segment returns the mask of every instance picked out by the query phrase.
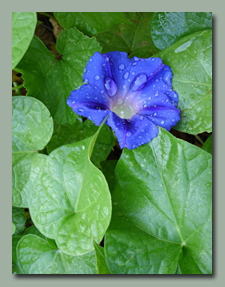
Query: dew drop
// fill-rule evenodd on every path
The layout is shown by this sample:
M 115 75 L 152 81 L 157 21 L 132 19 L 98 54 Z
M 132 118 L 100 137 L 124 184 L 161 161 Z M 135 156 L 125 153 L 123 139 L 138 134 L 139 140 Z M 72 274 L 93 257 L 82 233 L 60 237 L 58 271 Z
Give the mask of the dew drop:
M 129 74 L 129 72 L 126 72 L 123 77 L 125 80 L 128 78 Z
M 120 70 L 123 70 L 125 66 L 123 65 L 125 64 L 121 64 L 119 67 Z
M 97 75 L 95 76 L 95 80 L 99 80 L 100 77 Z
M 139 139 L 143 138 L 141 137 L 143 136 L 138 136 Z
M 85 78 L 84 83 L 88 83 L 88 79 L 86 79 Z
M 175 122 L 175 119 L 171 119 L 171 122 Z
M 109 77 L 106 77 L 105 80 L 105 86 L 108 92 L 109 96 L 114 96 L 116 94 L 117 90 L 117 86 L 113 79 Z
M 136 61 L 139 61 L 139 58 L 135 56 L 135 57 L 132 58 Z
M 135 72 L 132 72 L 132 75 L 135 75 Z
M 72 101 L 72 104 L 76 103 L 74 102 L 76 101 Z
M 137 62 L 133 62 L 132 65 L 135 66 L 137 65 Z
M 85 111 L 82 109 L 77 110 L 80 112 L 81 112 Z
M 162 119 L 161 124 L 164 124 L 164 121 Z
M 143 73 L 141 73 L 137 75 L 132 82 L 130 86 L 131 90 L 135 91 L 140 90 L 142 89 L 147 81 L 147 75 Z
M 158 95 L 158 90 L 155 95 L 155 97 L 158 97 L 159 93 Z
M 101 90 L 100 93 L 103 94 L 104 92 L 104 90 Z
M 156 112 L 152 115 L 157 116 L 157 113 Z
M 172 100 L 172 104 L 176 107 L 177 107 L 177 102 L 173 101 Z
M 140 120 L 143 120 L 143 116 L 140 116 Z
M 131 136 L 131 132 L 128 131 L 126 134 L 127 137 L 130 137 Z
M 172 76 L 171 72 L 167 71 L 168 72 L 164 72 L 166 73 L 164 74 L 162 79 L 165 84 L 170 85 L 171 84 L 171 80 Z

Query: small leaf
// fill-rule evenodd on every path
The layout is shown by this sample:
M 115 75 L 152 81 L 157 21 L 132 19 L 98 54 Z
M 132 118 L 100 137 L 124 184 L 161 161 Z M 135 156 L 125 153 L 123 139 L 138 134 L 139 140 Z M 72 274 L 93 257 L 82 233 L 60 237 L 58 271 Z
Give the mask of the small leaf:
M 100 246 L 95 242 L 94 243 L 95 253 L 96 257 L 97 267 L 97 273 L 100 274 L 111 274 L 106 263 L 105 259 L 104 248 Z
M 82 256 L 71 256 L 66 254 L 62 252 L 58 249 L 49 244 L 46 240 L 36 235 L 29 234 L 24 236 L 19 242 L 17 247 L 18 259 L 19 263 L 24 274 L 95 274 L 97 270 L 96 269 L 96 264 L 95 260 L 94 251 L 92 251 Z
M 112 29 L 103 33 L 97 34 L 96 37 L 98 41 L 103 48 L 103 54 L 111 51 L 123 51 L 128 53 L 130 57 L 136 56 L 138 57 L 147 58 L 151 56 L 158 51 L 158 50 L 153 43 L 150 34 L 151 20 L 153 13 L 145 12 L 140 12 L 136 13 L 132 12 L 130 13 L 125 13 L 126 17 L 128 18 L 131 23 L 123 23 L 116 26 L 112 27 Z
M 38 38 L 34 37 L 28 50 L 17 68 L 23 74 L 24 86 L 28 91 L 27 95 L 37 98 L 43 102 L 49 110 L 55 121 L 61 124 L 68 123 L 72 124 L 75 120 L 78 117 L 66 103 L 71 91 L 83 84 L 82 76 L 88 60 L 97 51 L 101 51 L 101 48 L 95 38 L 89 38 L 85 36 L 75 28 L 69 30 L 65 30 L 61 32 L 57 41 L 56 48 L 59 54 L 58 56 L 54 56 Z
M 107 183 L 100 170 L 91 163 L 90 158 L 96 138 L 99 132 L 99 128 L 94 136 L 73 144 L 63 146 L 52 152 L 49 156 L 43 155 L 37 158 L 33 161 L 30 179 L 33 187 L 30 198 L 29 205 L 31 217 L 38 229 L 46 236 L 50 238 L 55 239 L 58 246 L 62 251 L 70 255 L 81 255 L 90 251 L 93 249 L 93 237 L 97 243 L 101 241 L 108 226 L 111 216 L 111 199 Z
M 212 13 L 206 12 L 158 12 L 153 15 L 152 19 L 151 30 L 151 36 L 156 47 L 162 50 L 170 46 L 182 38 L 186 36 L 195 32 L 200 31 L 207 29 L 212 29 Z
M 113 193 L 113 212 L 111 224 L 106 234 L 104 244 L 107 264 L 110 270 L 114 274 L 174 274 L 179 264 L 181 274 L 212 274 L 212 228 L 211 215 L 212 193 L 212 156 L 198 147 L 176 138 L 163 129 L 159 127 L 159 135 L 149 143 L 132 150 L 124 149 L 116 168 L 116 183 Z
M 43 103 L 33 98 L 21 96 L 14 96 L 12 100 L 13 107 L 12 110 L 12 169 L 13 167 L 12 176 L 12 205 L 19 207 L 28 207 L 29 187 L 28 181 L 29 179 L 31 164 L 33 159 L 40 155 L 36 152 L 43 149 L 50 139 L 53 131 L 53 122 L 49 112 Z
M 35 12 L 12 12 L 12 68 L 13 70 L 20 61 L 24 55 L 29 46 L 34 34 L 35 29 L 37 21 L 37 17 Z
M 212 136 L 211 134 L 205 142 L 202 148 L 204 150 L 211 154 L 212 154 Z
M 122 12 L 54 12 L 54 15 L 62 27 L 68 29 L 76 27 L 77 29 L 81 31 L 85 34 L 89 36 L 92 36 L 98 33 L 108 30 L 113 26 L 117 24 L 124 23 L 129 23 L 129 22 L 124 16 Z
M 25 227 L 26 219 L 26 214 L 24 209 L 22 208 L 13 207 L 12 210 L 12 221 L 14 224 L 16 228 L 14 235 L 17 235 L 22 233 Z
M 181 111 L 181 119 L 174 128 L 180 131 L 192 134 L 198 134 L 206 131 L 211 133 L 212 129 L 212 30 L 205 30 L 205 31 L 192 34 L 183 38 L 168 48 L 158 53 L 156 56 L 161 58 L 163 62 L 171 67 L 173 74 L 172 85 L 174 90 L 178 93 L 179 99 L 178 107 Z

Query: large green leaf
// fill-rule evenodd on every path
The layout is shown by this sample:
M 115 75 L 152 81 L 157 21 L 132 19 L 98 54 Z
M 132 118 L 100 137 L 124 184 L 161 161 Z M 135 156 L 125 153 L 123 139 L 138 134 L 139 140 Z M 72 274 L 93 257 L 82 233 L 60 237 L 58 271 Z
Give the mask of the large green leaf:
M 17 248 L 18 259 L 20 267 L 24 274 L 93 274 L 97 273 L 96 266 L 94 250 L 84 255 L 80 256 L 71 256 L 66 254 L 62 252 L 57 247 L 55 248 L 51 245 L 44 239 L 36 235 L 29 234 L 24 236 L 19 242 Z
M 94 246 L 96 258 L 97 268 L 97 273 L 100 274 L 111 274 L 106 263 L 105 259 L 104 248 L 99 245 L 95 242 L 94 241 Z
M 152 19 L 151 28 L 151 36 L 154 43 L 156 47 L 162 50 L 168 47 L 176 42 L 183 37 L 184 37 L 195 32 L 200 31 L 207 29 L 212 29 L 212 13 L 206 12 L 158 12 L 153 15 Z
M 21 234 L 25 228 L 26 218 L 26 214 L 24 209 L 22 208 L 13 207 L 12 210 L 12 222 L 14 223 L 16 230 L 15 228 L 14 235 L 16 235 Z
M 36 27 L 37 19 L 36 12 L 12 12 L 12 69 L 14 69 L 19 62 L 21 60 L 29 46 L 30 43 L 33 37 L 35 28 Z
M 76 27 L 78 29 L 88 36 L 92 36 L 98 33 L 108 30 L 113 26 L 117 24 L 124 23 L 129 23 L 129 22 L 122 12 L 54 12 L 54 15 L 62 27 L 67 29 Z
M 205 131 L 210 132 L 212 131 L 212 30 L 205 30 L 205 31 L 192 34 L 183 38 L 168 48 L 158 53 L 156 56 L 162 59 L 164 63 L 171 67 L 173 74 L 172 84 L 173 88 L 178 94 L 179 98 L 179 102 L 178 106 L 181 111 L 181 119 L 175 127 L 175 129 L 192 134 L 197 134 Z
M 67 124 L 58 126 L 54 135 L 49 143 L 47 147 L 48 153 L 52 152 L 55 149 L 63 145 L 76 142 L 84 139 L 93 135 L 97 131 L 98 127 L 91 121 L 87 120 L 83 123 L 82 119 L 78 118 L 73 125 Z M 99 135 L 96 141 L 92 154 L 91 159 L 94 164 L 98 167 L 100 167 L 100 163 L 106 159 L 112 149 L 113 143 L 113 136 L 112 132 L 109 127 L 105 124 L 100 131 Z
M 13 236 L 12 239 L 12 274 L 22 274 L 22 272 L 19 265 L 17 257 L 17 253 L 16 251 L 17 245 L 19 241 L 22 237 L 22 235 L 16 235 L 18 236 Z
M 205 142 L 202 148 L 204 150 L 211 154 L 212 154 L 212 136 L 211 134 Z
M 51 138 L 53 131 L 53 121 L 48 110 L 42 102 L 34 98 L 19 96 L 15 96 L 12 100 L 13 107 L 12 108 L 12 169 L 13 167 L 12 176 L 12 205 L 20 207 L 28 207 L 28 203 L 29 191 L 28 182 L 32 160 L 40 155 L 36 151 L 42 150 Z
M 63 252 L 72 255 L 80 255 L 88 252 L 93 249 L 93 237 L 97 243 L 101 241 L 109 224 L 111 216 L 111 198 L 107 183 L 101 171 L 91 163 L 90 158 L 96 138 L 100 129 L 91 137 L 73 144 L 63 146 L 53 151 L 49 156 L 43 155 L 33 161 L 30 178 L 33 189 L 32 189 L 29 203 L 30 213 L 34 223 L 41 233 L 50 238 L 55 239 L 58 246 Z
M 44 103 L 50 111 L 55 121 L 61 124 L 66 123 L 73 123 L 77 117 L 77 114 L 73 112 L 71 108 L 66 103 L 71 91 L 83 84 L 82 78 L 84 69 L 90 57 L 97 51 L 101 51 L 101 49 L 95 38 L 90 38 L 84 35 L 75 28 L 62 31 L 57 41 L 56 48 L 60 56 L 53 55 L 38 38 L 34 37 L 28 50 L 17 68 L 23 73 L 24 85 L 26 88 L 29 96 L 36 97 Z
M 114 27 L 108 31 L 96 35 L 96 38 L 103 48 L 103 52 L 106 53 L 112 51 L 123 51 L 129 53 L 130 57 L 135 56 L 145 58 L 149 57 L 153 54 L 157 52 L 158 50 L 153 43 L 151 37 L 150 32 L 152 13 L 146 12 L 140 12 L 136 13 L 132 12 L 130 13 L 125 13 L 128 19 L 130 20 L 131 24 L 125 23 L 118 25 Z
M 125 149 L 116 167 L 116 184 L 113 193 L 113 211 L 112 220 L 105 239 L 105 251 L 107 264 L 112 273 L 169 274 L 174 274 L 178 263 L 182 274 L 203 274 L 212 272 L 211 254 L 212 244 L 211 214 L 212 194 L 212 165 L 212 156 L 201 149 L 186 142 L 176 138 L 163 129 L 159 127 L 159 135 L 149 143 L 132 150 Z

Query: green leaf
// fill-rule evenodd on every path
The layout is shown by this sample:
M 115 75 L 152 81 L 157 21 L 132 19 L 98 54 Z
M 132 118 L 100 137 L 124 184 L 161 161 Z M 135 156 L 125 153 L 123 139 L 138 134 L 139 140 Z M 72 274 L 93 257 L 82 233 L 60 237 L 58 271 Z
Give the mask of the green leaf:
M 128 19 L 130 20 L 131 24 L 124 23 L 117 26 L 106 32 L 102 33 L 96 35 L 97 40 L 103 48 L 103 54 L 112 51 L 123 51 L 129 53 L 130 57 L 135 56 L 145 58 L 152 56 L 152 54 L 158 52 L 158 50 L 153 43 L 150 34 L 151 20 L 153 13 L 145 12 L 146 13 L 140 12 L 136 13 L 133 12 L 129 13 L 125 13 Z
M 12 221 L 12 236 L 16 230 L 16 227 L 14 223 Z
M 101 241 L 109 224 L 111 216 L 111 198 L 107 183 L 100 170 L 91 163 L 90 158 L 96 138 L 99 132 L 99 128 L 94 136 L 73 144 L 63 146 L 53 151 L 49 156 L 43 155 L 35 160 L 32 165 L 30 177 L 33 189 L 32 188 L 29 204 L 31 217 L 34 223 L 41 233 L 50 238 L 55 239 L 58 246 L 63 252 L 72 255 L 81 255 L 90 251 L 93 249 L 93 237 L 97 243 Z
M 14 224 L 16 228 L 14 235 L 17 235 L 22 233 L 25 227 L 26 219 L 26 214 L 24 209 L 22 208 L 13 207 L 12 210 L 12 221 Z
M 37 21 L 37 17 L 36 12 L 12 12 L 12 69 L 14 69 L 19 62 L 21 60 L 29 46 L 34 34 L 35 29 Z
M 212 154 L 212 133 L 205 142 L 202 148 L 204 150 L 211 154 Z
M 96 132 L 98 128 L 93 122 L 87 119 L 84 123 L 79 117 L 73 125 L 65 124 L 67 125 L 59 125 L 54 135 L 48 145 L 47 148 L 48 153 L 63 145 L 76 142 L 87 138 L 91 136 Z M 96 141 L 93 152 L 91 158 L 92 162 L 98 167 L 100 167 L 100 163 L 105 160 L 108 156 L 112 149 L 113 143 L 113 136 L 112 132 L 109 127 L 105 124 L 100 131 L 99 135 Z
M 111 223 L 105 237 L 105 247 L 106 261 L 111 273 L 133 274 L 174 274 L 179 263 L 181 274 L 207 274 L 212 272 L 211 252 L 212 246 L 211 212 L 212 194 L 212 156 L 201 149 L 182 140 L 176 138 L 163 129 L 159 127 L 159 135 L 149 143 L 132 150 L 124 149 L 116 168 L 116 183 L 113 193 L 113 213 Z
M 106 263 L 105 259 L 104 248 L 100 246 L 95 242 L 94 241 L 94 246 L 96 258 L 97 266 L 97 273 L 100 274 L 111 274 Z
M 164 63 L 171 67 L 173 74 L 172 85 L 174 90 L 178 93 L 179 99 L 178 107 L 181 111 L 181 119 L 174 128 L 180 131 L 192 134 L 197 134 L 205 131 L 210 132 L 212 131 L 212 30 L 206 30 L 205 31 L 192 34 L 183 38 L 168 48 L 158 53 L 156 56 L 162 59 Z
M 155 46 L 161 50 L 163 50 L 176 42 L 180 39 L 186 36 L 195 32 L 200 31 L 207 29 L 212 29 L 212 13 L 208 12 L 158 12 L 153 15 L 152 19 L 151 30 L 151 36 Z
M 117 24 L 124 23 L 129 23 L 129 22 L 123 14 L 122 12 L 54 12 L 54 15 L 62 27 L 67 29 L 76 27 L 77 29 L 81 31 L 85 34 L 89 36 L 92 36 L 98 33 L 108 30 L 113 26 Z
M 116 160 L 106 160 L 108 161 L 104 161 L 101 163 L 102 171 L 106 179 L 109 186 L 109 187 L 111 194 L 114 188 L 115 182 L 115 169 L 118 161 Z
M 44 239 L 35 235 L 30 234 L 24 236 L 19 242 L 17 248 L 18 260 L 22 270 L 24 274 L 93 274 L 97 273 L 96 266 L 94 251 L 92 251 L 84 255 L 80 256 L 71 256 L 64 253 L 59 249 L 55 248 L 51 245 Z
M 12 205 L 19 207 L 28 207 L 29 188 L 30 188 L 28 183 L 31 165 L 33 159 L 39 156 L 37 152 L 38 150 L 42 150 L 51 138 L 53 130 L 53 121 L 47 108 L 38 100 L 33 98 L 22 96 L 14 96 L 12 100 L 12 169 L 13 167 L 12 176 Z
M 22 237 L 22 235 L 16 235 L 18 236 L 13 236 L 12 239 L 12 274 L 23 274 L 21 270 L 18 262 L 16 249 L 18 242 Z
M 101 49 L 95 38 L 90 38 L 84 35 L 75 28 L 68 30 L 63 30 L 60 34 L 56 44 L 56 48 L 59 54 L 58 57 L 52 54 L 38 38 L 34 37 L 28 50 L 17 68 L 23 74 L 24 86 L 28 91 L 27 95 L 38 98 L 40 100 L 46 105 L 55 121 L 61 124 L 68 123 L 72 124 L 75 120 L 78 117 L 66 103 L 71 91 L 83 84 L 82 76 L 88 60 L 97 51 L 101 51 Z

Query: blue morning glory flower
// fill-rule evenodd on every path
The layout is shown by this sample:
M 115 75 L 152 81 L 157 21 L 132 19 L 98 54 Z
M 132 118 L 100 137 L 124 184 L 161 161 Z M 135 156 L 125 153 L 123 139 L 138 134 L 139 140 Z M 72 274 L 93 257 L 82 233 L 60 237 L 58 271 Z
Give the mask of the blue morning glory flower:
M 172 72 L 170 67 L 164 64 L 160 58 L 149 58 L 145 59 L 134 57 L 130 60 L 126 52 L 110 52 L 102 55 L 97 51 L 88 61 L 83 77 L 84 83 L 79 89 L 72 91 L 67 103 L 77 114 L 89 118 L 98 126 L 104 119 L 108 115 L 106 122 L 113 130 L 119 142 L 121 148 L 133 149 L 152 140 L 158 133 L 158 125 L 169 131 L 180 119 L 180 111 L 177 107 L 178 103 L 178 96 L 176 92 L 172 90 L 172 86 L 171 82 L 172 76 Z

